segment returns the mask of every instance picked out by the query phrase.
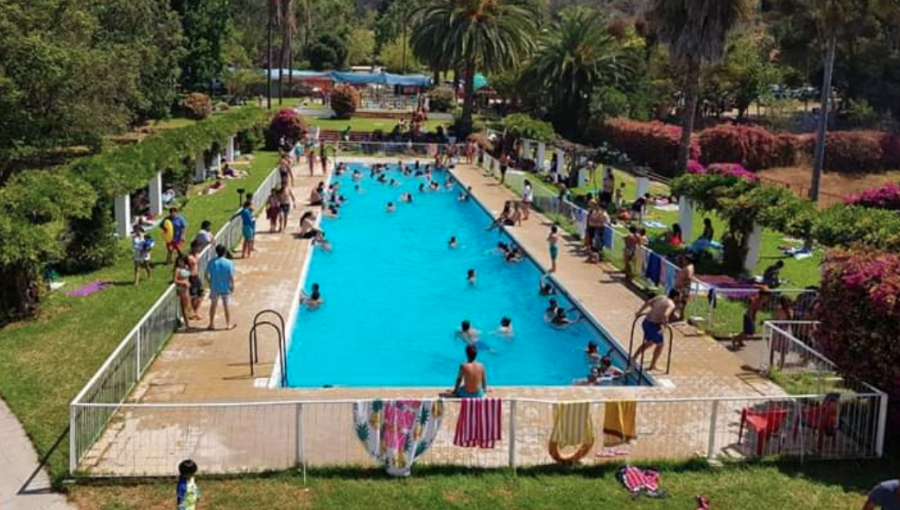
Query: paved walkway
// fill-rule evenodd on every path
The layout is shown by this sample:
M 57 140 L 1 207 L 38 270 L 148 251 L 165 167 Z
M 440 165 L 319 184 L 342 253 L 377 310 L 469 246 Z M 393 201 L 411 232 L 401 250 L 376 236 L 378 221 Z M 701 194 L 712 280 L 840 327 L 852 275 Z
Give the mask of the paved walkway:
M 49 477 L 43 469 L 38 470 L 38 457 L 31 442 L 19 422 L 9 409 L 4 401 L 0 398 L 0 510 L 74 510 L 66 501 L 64 496 L 51 492 Z

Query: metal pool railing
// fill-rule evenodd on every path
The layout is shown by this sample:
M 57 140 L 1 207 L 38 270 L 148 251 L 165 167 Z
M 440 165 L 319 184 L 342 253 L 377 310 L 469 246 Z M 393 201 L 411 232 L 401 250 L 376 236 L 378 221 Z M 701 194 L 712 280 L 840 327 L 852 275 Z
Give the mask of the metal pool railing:
M 180 323 L 181 313 L 174 285 L 170 285 L 158 300 L 138 322 L 74 399 L 70 406 L 70 469 L 74 470 L 78 463 L 100 438 L 117 409 L 127 398 Z M 223 226 L 216 234 L 216 243 L 231 247 L 235 246 L 241 238 L 241 221 L 235 217 Z M 272 188 L 278 184 L 280 176 L 274 169 L 258 188 L 253 197 L 254 209 L 260 210 Z M 204 274 L 208 264 L 215 256 L 214 246 L 208 246 L 201 255 L 198 274 Z
M 171 476 L 179 461 L 190 457 L 208 474 L 246 473 L 300 467 L 375 466 L 358 439 L 358 424 L 354 415 L 354 400 L 289 400 L 269 402 L 157 404 L 77 404 L 84 413 L 110 406 L 116 414 L 101 440 L 77 464 L 78 475 L 92 477 Z M 625 412 L 626 434 L 634 437 L 622 446 L 607 425 L 607 414 L 617 410 L 623 396 L 598 390 L 597 396 L 583 401 L 591 408 L 590 433 L 596 440 L 588 446 L 582 464 L 643 460 L 683 460 L 697 457 L 743 459 L 774 455 L 803 459 L 807 457 L 830 459 L 869 458 L 882 456 L 887 397 L 881 392 L 826 394 L 700 398 L 638 398 L 633 413 Z M 460 410 L 459 400 L 443 400 L 442 423 L 430 448 L 416 463 L 478 468 L 541 466 L 555 463 L 548 447 L 553 428 L 554 401 L 513 397 L 502 401 L 502 436 L 492 449 L 464 448 L 454 445 L 454 433 Z

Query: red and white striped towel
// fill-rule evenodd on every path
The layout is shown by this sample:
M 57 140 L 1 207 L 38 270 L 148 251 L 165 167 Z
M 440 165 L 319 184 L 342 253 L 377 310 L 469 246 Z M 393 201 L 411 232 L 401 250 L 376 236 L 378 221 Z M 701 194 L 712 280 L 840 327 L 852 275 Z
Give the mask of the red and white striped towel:
M 454 445 L 464 447 L 477 447 L 491 450 L 502 438 L 502 399 L 486 398 L 477 398 L 475 399 L 462 399 L 454 440 Z
M 631 493 L 637 493 L 642 491 L 655 492 L 659 490 L 659 473 L 654 470 L 637 468 L 629 465 L 624 468 L 623 478 L 623 482 Z

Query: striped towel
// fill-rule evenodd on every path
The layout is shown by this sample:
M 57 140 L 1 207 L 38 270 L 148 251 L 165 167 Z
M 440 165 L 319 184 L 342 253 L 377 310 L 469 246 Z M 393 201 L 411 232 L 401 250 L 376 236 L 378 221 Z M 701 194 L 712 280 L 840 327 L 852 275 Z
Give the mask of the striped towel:
M 659 489 L 660 475 L 658 471 L 654 469 L 643 469 L 631 465 L 627 465 L 619 469 L 617 476 L 629 492 L 635 497 L 643 494 L 649 497 L 656 498 L 666 498 L 666 491 Z
M 593 443 L 593 429 L 591 415 L 591 407 L 589 403 L 563 403 L 554 405 L 553 412 L 554 427 L 549 441 L 556 443 L 558 447 L 577 446 Z
M 494 448 L 496 443 L 502 440 L 502 400 L 493 398 L 478 398 L 474 399 L 462 399 L 454 440 L 454 445 L 468 448 L 475 447 L 490 449 Z

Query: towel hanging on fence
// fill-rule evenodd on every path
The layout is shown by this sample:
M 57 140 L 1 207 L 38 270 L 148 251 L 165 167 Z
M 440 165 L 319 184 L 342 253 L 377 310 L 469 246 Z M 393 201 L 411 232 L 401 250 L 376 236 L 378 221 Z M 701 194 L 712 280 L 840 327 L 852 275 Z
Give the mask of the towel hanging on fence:
M 661 258 L 654 252 L 648 250 L 647 259 L 647 264 L 645 273 L 645 277 L 655 285 L 658 285 L 660 280 L 661 264 Z
M 635 252 L 634 269 L 636 269 L 636 274 L 641 275 L 645 274 L 646 261 L 646 257 L 647 251 L 644 247 L 638 246 Z
M 572 217 L 572 221 L 576 224 L 580 238 L 584 238 L 587 226 L 587 215 L 585 211 L 579 207 L 573 207 L 571 215 Z
M 614 230 L 610 227 L 606 226 L 604 230 L 604 247 L 609 250 L 613 250 L 615 242 Z
M 549 442 L 548 448 L 550 456 L 559 464 L 568 465 L 577 463 L 589 453 L 594 443 L 593 427 L 591 415 L 591 403 L 564 403 L 554 405 L 553 412 L 553 421 L 554 425 Z M 577 447 L 576 451 L 567 457 L 560 453 L 560 448 Z
M 659 255 L 660 261 L 660 266 L 659 279 L 656 285 L 662 285 L 664 286 L 671 268 L 667 263 L 665 257 Z
M 454 439 L 454 445 L 464 447 L 477 447 L 491 450 L 502 438 L 502 400 L 492 398 L 475 398 L 473 399 L 462 399 Z
M 354 427 L 357 436 L 371 456 L 384 464 L 389 475 L 396 476 L 409 476 L 414 461 L 426 452 L 433 442 L 441 423 L 443 415 L 443 402 L 436 400 L 373 400 L 354 403 Z
M 636 413 L 637 403 L 634 401 L 610 401 L 605 403 L 604 434 L 604 446 L 611 447 L 620 445 L 636 438 L 637 437 L 636 422 Z
M 664 280 L 665 284 L 666 294 L 668 294 L 675 286 L 678 270 L 678 268 L 674 266 L 667 263 L 664 263 L 667 267 L 666 275 Z

